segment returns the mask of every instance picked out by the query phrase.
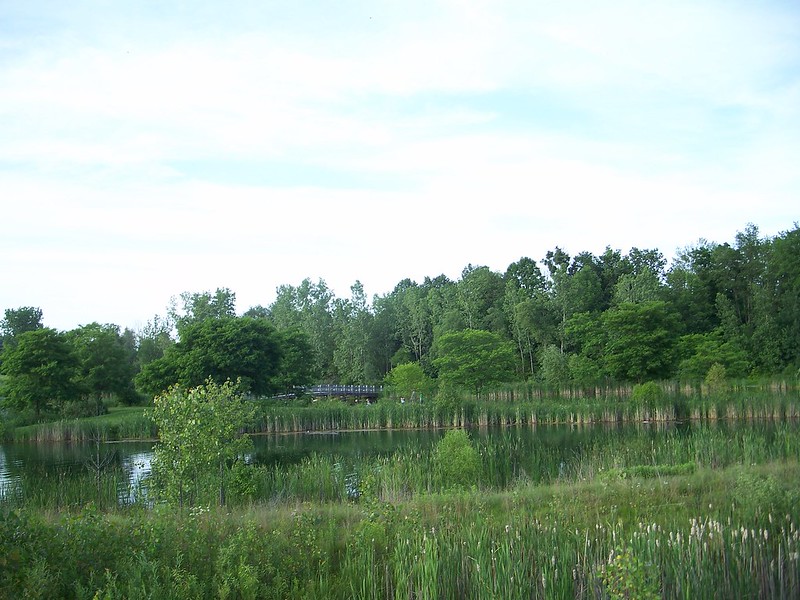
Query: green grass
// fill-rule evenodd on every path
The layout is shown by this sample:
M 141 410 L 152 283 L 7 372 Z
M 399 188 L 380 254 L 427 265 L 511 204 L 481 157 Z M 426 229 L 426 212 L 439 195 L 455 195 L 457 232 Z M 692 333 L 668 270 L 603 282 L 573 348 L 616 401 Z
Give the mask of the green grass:
M 0 597 L 122 598 L 127 597 L 176 598 L 254 597 L 259 598 L 529 598 L 599 598 L 609 591 L 604 576 L 620 564 L 618 556 L 630 555 L 623 577 L 641 593 L 654 588 L 662 598 L 797 598 L 800 588 L 797 497 L 800 466 L 795 462 L 711 469 L 671 477 L 525 485 L 494 493 L 466 490 L 428 494 L 397 502 L 261 504 L 226 510 L 198 508 L 181 512 L 164 508 L 99 511 L 93 507 L 64 512 L 27 510 L 0 515 Z M 762 504 L 743 504 L 741 491 L 764 481 Z
M 65 441 L 92 441 L 98 437 L 103 440 L 144 439 L 154 439 L 157 435 L 157 431 L 151 420 L 145 417 L 145 407 L 117 407 L 110 408 L 108 413 L 98 416 L 63 420 L 47 423 L 43 423 L 15 428 L 8 435 L 12 441 L 20 442 Z

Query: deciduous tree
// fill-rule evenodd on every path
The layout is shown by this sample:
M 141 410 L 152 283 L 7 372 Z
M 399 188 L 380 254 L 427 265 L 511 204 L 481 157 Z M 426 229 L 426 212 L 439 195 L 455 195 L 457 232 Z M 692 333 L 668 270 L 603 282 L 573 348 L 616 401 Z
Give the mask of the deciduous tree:
M 242 432 L 252 421 L 255 407 L 243 398 L 236 384 L 229 381 L 219 384 L 209 379 L 205 384 L 186 390 L 176 386 L 154 399 L 154 405 L 150 413 L 159 430 L 159 440 L 154 449 L 153 478 L 158 495 L 168 502 L 182 507 L 216 502 L 220 505 L 226 504 L 229 493 L 243 478 L 235 476 L 243 464 L 245 454 L 252 449 L 252 441 Z
M 454 384 L 472 390 L 478 395 L 487 386 L 498 383 L 512 381 L 515 377 L 515 351 L 511 342 L 504 340 L 500 335 L 487 331 L 470 329 L 444 335 L 437 340 L 434 351 L 436 357 L 433 362 L 439 373 L 439 378 L 442 382 Z
M 6 402 L 14 408 L 33 410 L 37 419 L 47 410 L 59 408 L 65 401 L 80 398 L 81 389 L 78 383 L 78 361 L 65 335 L 51 328 L 42 328 L 25 332 L 15 337 L 15 343 L 4 348 L 0 370 L 6 377 L 4 392 Z

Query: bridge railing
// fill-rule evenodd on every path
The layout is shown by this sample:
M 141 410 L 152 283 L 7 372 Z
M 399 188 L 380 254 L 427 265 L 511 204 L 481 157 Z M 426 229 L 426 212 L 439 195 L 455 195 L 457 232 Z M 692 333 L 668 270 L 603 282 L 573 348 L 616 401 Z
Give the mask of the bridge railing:
M 350 396 L 377 397 L 383 392 L 383 386 L 377 385 L 348 385 L 326 384 L 321 384 L 305 388 L 306 393 L 309 393 L 315 396 Z

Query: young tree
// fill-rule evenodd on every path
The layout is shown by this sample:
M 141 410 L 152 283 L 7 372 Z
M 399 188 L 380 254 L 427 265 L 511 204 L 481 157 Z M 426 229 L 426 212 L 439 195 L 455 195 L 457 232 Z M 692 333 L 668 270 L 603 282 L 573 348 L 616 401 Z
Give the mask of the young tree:
M 252 449 L 252 441 L 242 431 L 253 420 L 254 406 L 243 398 L 236 384 L 227 381 L 219 385 L 209 379 L 205 384 L 187 390 L 175 387 L 155 398 L 151 416 L 159 428 L 159 440 L 154 449 L 153 480 L 158 494 L 167 502 L 181 507 L 216 502 L 220 505 L 225 505 L 238 468 L 242 466 L 245 454 Z
M 395 367 L 387 374 L 385 381 L 395 395 L 401 397 L 410 399 L 415 398 L 422 399 L 432 393 L 434 385 L 433 381 L 424 371 L 418 362 L 414 362 L 401 364 Z

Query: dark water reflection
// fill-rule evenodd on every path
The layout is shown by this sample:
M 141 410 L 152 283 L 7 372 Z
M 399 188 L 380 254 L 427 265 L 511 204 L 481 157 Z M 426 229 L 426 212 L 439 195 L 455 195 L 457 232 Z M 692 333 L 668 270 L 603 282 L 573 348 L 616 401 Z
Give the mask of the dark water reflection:
M 776 429 L 788 425 L 771 422 L 715 423 L 606 424 L 602 425 L 515 427 L 471 430 L 470 435 L 479 447 L 500 449 L 513 447 L 514 461 L 528 453 L 547 454 L 553 458 L 554 469 L 587 447 L 601 445 L 612 452 L 621 449 L 634 442 L 656 441 L 663 436 L 691 436 L 709 428 L 724 432 L 748 429 L 769 437 Z M 131 500 L 139 483 L 149 474 L 153 443 L 139 441 L 102 444 L 48 443 L 0 444 L 0 498 L 21 481 L 34 481 L 39 477 L 60 477 L 65 479 L 90 473 L 99 460 L 106 469 L 117 469 L 122 474 L 120 497 L 123 502 Z M 267 466 L 297 464 L 313 454 L 336 455 L 346 464 L 354 464 L 365 458 L 391 455 L 399 451 L 422 452 L 429 450 L 445 434 L 444 430 L 393 430 L 310 434 L 306 433 L 253 436 L 254 450 L 248 461 Z M 797 429 L 798 423 L 789 423 L 789 427 Z

